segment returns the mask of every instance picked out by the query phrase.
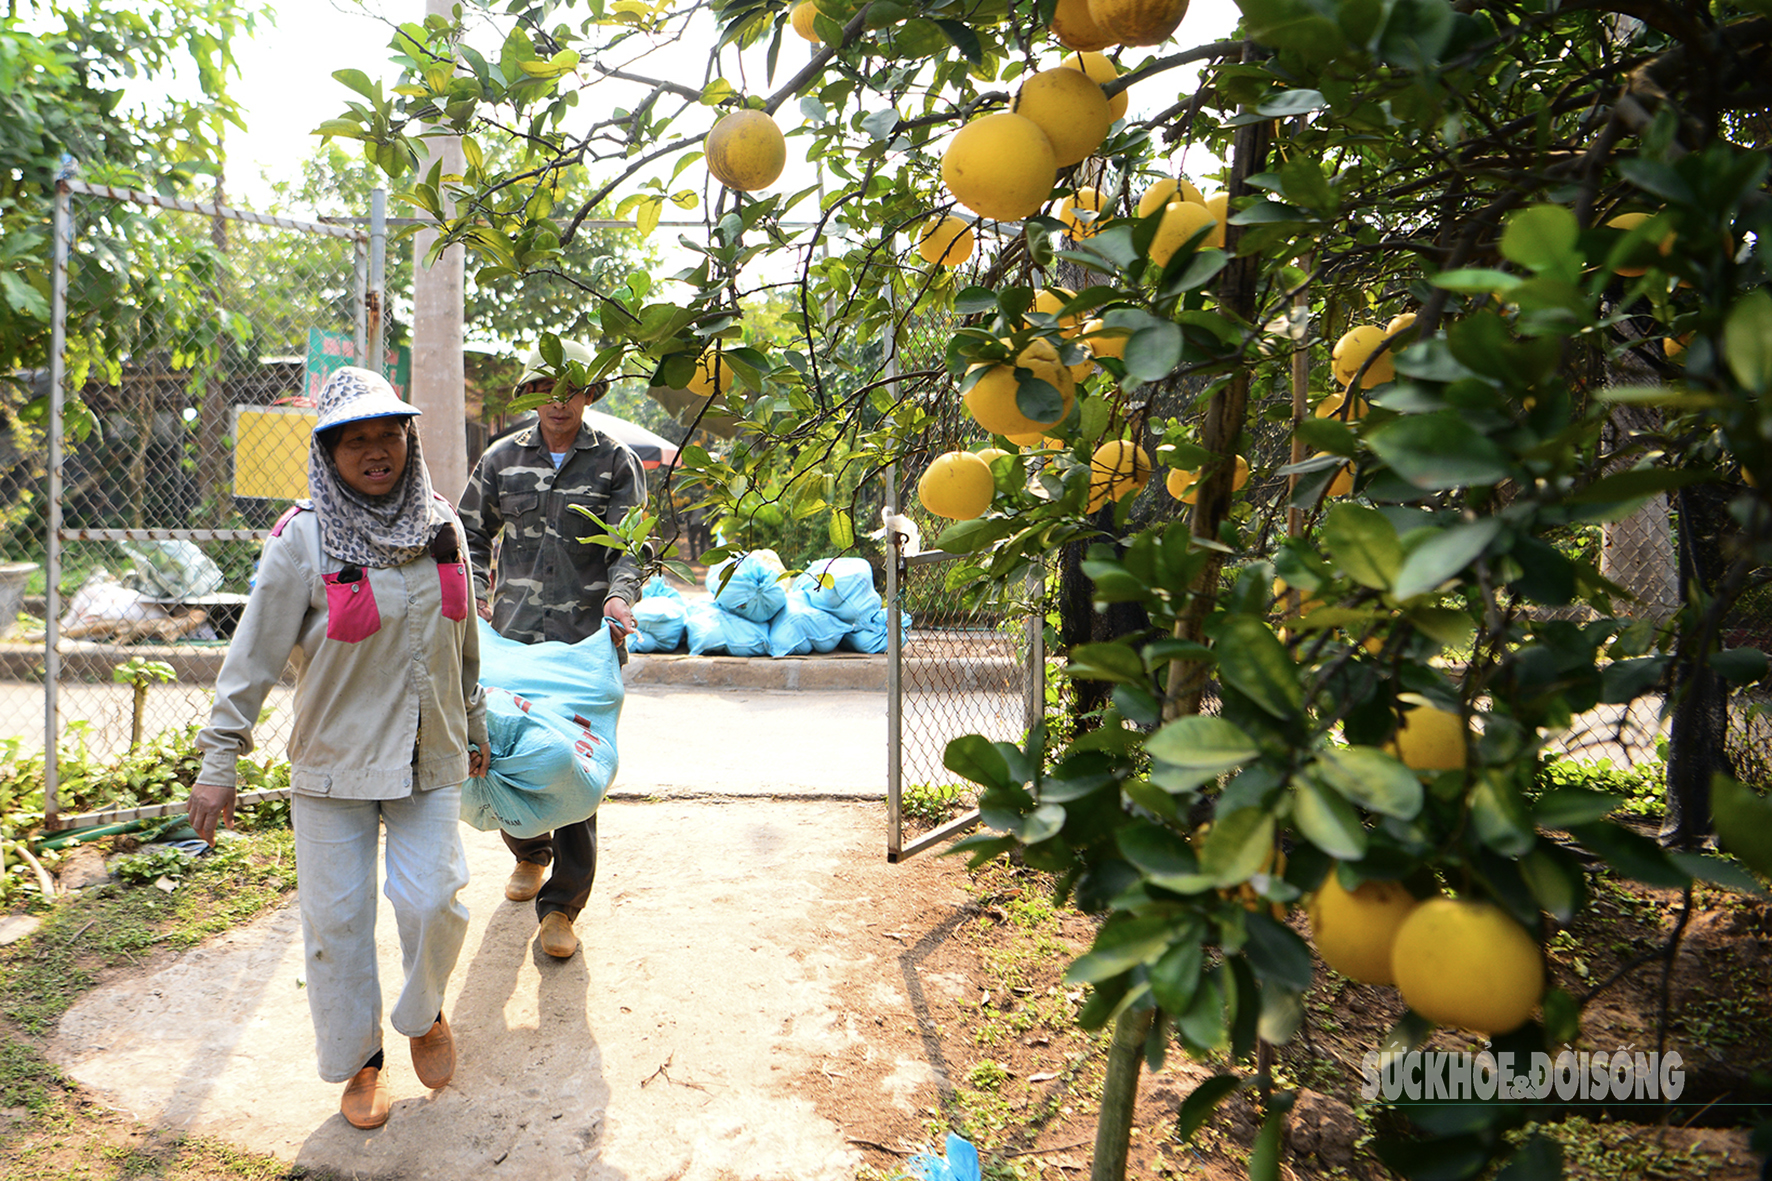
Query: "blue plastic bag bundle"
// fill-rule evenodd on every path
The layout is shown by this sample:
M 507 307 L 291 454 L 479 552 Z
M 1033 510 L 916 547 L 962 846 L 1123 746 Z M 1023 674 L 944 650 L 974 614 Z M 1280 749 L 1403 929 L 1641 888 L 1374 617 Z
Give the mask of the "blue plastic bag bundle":
M 788 583 L 783 579 L 784 567 L 774 551 L 765 549 L 748 552 L 741 558 L 720 563 L 710 568 L 707 577 L 707 588 L 720 608 L 729 613 L 759 624 L 766 624 L 786 606 Z M 721 586 L 727 566 L 733 566 L 731 577 Z
M 686 603 L 682 595 L 663 578 L 655 575 L 644 587 L 641 600 L 632 609 L 638 632 L 629 638 L 628 645 L 633 652 L 673 652 L 682 642 L 685 630 Z
M 769 654 L 774 657 L 833 651 L 850 628 L 849 624 L 835 615 L 811 603 L 797 584 L 789 593 L 786 607 L 769 623 Z
M 723 610 L 713 602 L 688 603 L 685 622 L 690 654 L 697 655 L 725 652 L 735 656 L 759 656 L 769 651 L 769 628 L 766 623 L 753 621 Z
M 486 777 L 468 779 L 461 793 L 462 820 L 479 830 L 503 829 L 519 837 L 533 837 L 587 818 L 597 810 L 618 769 L 616 734 L 624 693 L 616 651 L 608 627 L 577 643 L 544 642 L 529 646 L 500 636 L 483 620 L 478 622 L 482 681 L 486 688 L 491 763 Z
M 875 588 L 873 569 L 866 559 L 854 557 L 824 559 L 814 562 L 794 581 L 795 588 L 804 590 L 808 601 L 842 619 L 853 627 L 883 610 L 882 597 Z
M 843 636 L 842 646 L 864 653 L 884 653 L 887 649 L 888 616 L 883 606 L 875 615 L 865 620 Z M 901 635 L 909 631 L 912 623 L 910 612 L 901 612 Z

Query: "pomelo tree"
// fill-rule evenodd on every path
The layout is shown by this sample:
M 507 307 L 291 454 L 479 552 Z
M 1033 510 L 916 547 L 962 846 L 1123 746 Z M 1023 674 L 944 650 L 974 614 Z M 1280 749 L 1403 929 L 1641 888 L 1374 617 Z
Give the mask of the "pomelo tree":
M 1082 549 L 1094 605 L 1132 623 L 1066 653 L 1071 678 L 1096 685 L 1101 708 L 1067 741 L 957 739 L 947 764 L 979 785 L 985 831 L 963 842 L 978 859 L 1014 851 L 1102 923 L 1069 977 L 1091 987 L 1077 1020 L 1114 1029 L 1093 1175 L 1122 1176 L 1138 1071 L 1175 1045 L 1237 1065 L 1187 1101 L 1191 1117 L 1250 1080 L 1268 1108 L 1249 1169 L 1276 1177 L 1288 1097 L 1271 1089 L 1264 1046 L 1294 1037 L 1317 961 L 1280 912 L 1334 879 L 1333 896 L 1446 897 L 1394 921 L 1404 1000 L 1522 1056 L 1577 1039 L 1585 997 L 1544 986 L 1540 943 L 1587 906 L 1585 857 L 1658 888 L 1756 884 L 1738 862 L 1662 844 L 1612 820 L 1616 797 L 1538 787 L 1547 743 L 1580 712 L 1666 691 L 1674 712 L 1705 677 L 1742 685 L 1766 675 L 1764 654 L 1724 643 L 1723 619 L 1772 563 L 1772 298 L 1766 287 L 1769 18 L 1762 6 L 1245 0 L 1236 37 L 1197 45 L 1159 3 L 980 4 L 817 1 L 812 15 L 752 0 L 676 9 L 633 0 L 579 5 L 514 3 L 509 36 L 489 50 L 450 20 L 401 26 L 394 43 L 407 72 L 393 94 L 345 72 L 362 99 L 320 131 L 358 140 L 415 205 L 497 260 L 486 281 L 551 264 L 585 218 L 609 208 L 651 228 L 667 207 L 705 208 L 708 228 L 669 295 L 644 273 L 598 295 L 579 325 L 604 340 L 594 369 L 645 373 L 659 387 L 699 389 L 747 425 L 719 461 L 690 448 L 691 473 L 737 502 L 765 481 L 800 510 L 831 510 L 836 545 L 854 535 L 841 506 L 824 504 L 834 456 L 879 466 L 916 457 L 924 433 L 982 383 L 1014 377 L 1014 419 L 1040 429 L 1001 444 L 989 510 L 942 533 L 981 581 L 1011 581 L 1066 546 Z M 1500 1101 L 1459 1115 L 1416 1108 L 1418 1135 L 1378 1143 L 1381 1158 L 1404 1176 L 1472 1177 L 1503 1160 L 1522 1178 L 1559 1173 L 1554 1142 L 1509 1138 L 1529 1109 Z M 1649 618 L 1566 538 L 1662 495 L 1681 505 L 1687 570 L 1677 618 Z M 1077 58 L 1112 100 L 1135 86 L 1147 118 L 1124 115 L 1077 165 L 1060 165 L 1017 85 L 1077 50 L 1112 48 L 1113 59 Z M 731 107 L 767 112 L 819 178 L 798 192 L 687 187 L 702 136 Z M 1686 788 L 1691 839 L 1713 804 L 1724 847 L 1759 872 L 1772 871 L 1770 804 L 1713 766 Z M 829 359 L 906 325 L 946 321 L 944 347 L 892 374 L 833 380 Z M 795 348 L 730 347 L 752 294 L 785 283 L 797 294 Z M 958 198 L 981 217 L 974 259 L 953 268 L 919 253 L 921 230 Z M 464 176 L 412 173 L 426 123 L 468 138 Z M 647 51 L 699 29 L 713 38 L 699 79 L 646 68 Z M 581 164 L 605 181 L 575 209 L 555 204 L 549 177 Z M 514 169 L 487 166 L 486 137 L 516 140 L 528 153 Z M 1462 979 L 1418 970 L 1446 950 L 1477 958 Z M 1352 962 L 1386 963 L 1385 948 L 1355 935 Z M 1412 1013 L 1392 1040 L 1417 1045 L 1431 1026 Z M 1178 177 L 1172 157 L 1184 147 L 1209 173 Z M 1166 485 L 1189 504 L 1140 512 Z M 1070 291 L 1056 311 L 1034 310 L 1037 291 Z

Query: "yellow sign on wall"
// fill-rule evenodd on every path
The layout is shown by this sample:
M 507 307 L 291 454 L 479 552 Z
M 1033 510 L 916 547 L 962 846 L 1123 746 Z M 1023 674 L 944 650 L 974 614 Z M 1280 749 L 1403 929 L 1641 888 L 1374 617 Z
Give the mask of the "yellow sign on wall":
M 307 470 L 311 435 L 318 415 L 312 407 L 274 406 L 235 406 L 234 411 L 234 496 L 294 501 L 308 496 Z

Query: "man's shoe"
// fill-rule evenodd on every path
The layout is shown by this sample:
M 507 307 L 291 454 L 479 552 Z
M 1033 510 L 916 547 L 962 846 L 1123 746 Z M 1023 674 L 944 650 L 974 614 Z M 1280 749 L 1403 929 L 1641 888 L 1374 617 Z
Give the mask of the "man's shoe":
M 528 901 L 534 898 L 543 884 L 544 867 L 533 862 L 519 861 L 515 866 L 505 886 L 505 895 L 507 899 L 516 902 Z
M 341 1114 L 353 1126 L 362 1129 L 378 1128 L 387 1122 L 391 1108 L 390 1089 L 384 1071 L 372 1066 L 365 1066 L 347 1083 L 340 1105 Z
M 543 950 L 552 957 L 566 960 L 574 954 L 578 946 L 578 941 L 570 922 L 562 912 L 551 911 L 541 919 L 539 941 Z
M 452 1034 L 446 1019 L 440 1016 L 424 1037 L 410 1038 L 412 1060 L 416 1075 L 426 1087 L 434 1090 L 444 1086 L 451 1080 L 455 1067 L 456 1057 Z

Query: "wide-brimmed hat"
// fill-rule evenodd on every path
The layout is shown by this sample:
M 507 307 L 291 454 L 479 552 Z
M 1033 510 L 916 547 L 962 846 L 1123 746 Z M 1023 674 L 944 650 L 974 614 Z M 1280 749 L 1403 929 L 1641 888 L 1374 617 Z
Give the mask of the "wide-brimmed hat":
M 368 370 L 354 367 L 343 367 L 332 373 L 327 379 L 318 398 L 315 433 L 360 420 L 382 417 L 413 417 L 422 413 L 418 408 L 402 400 L 385 378 Z
M 589 347 L 579 341 L 561 338 L 560 342 L 563 365 L 558 368 L 549 365 L 538 348 L 531 350 L 524 360 L 524 368 L 516 384 L 518 390 L 532 381 L 543 378 L 557 378 L 563 375 L 564 363 L 575 362 L 587 369 L 595 363 L 595 355 Z M 586 388 L 600 384 L 607 386 L 607 381 L 591 382 Z

